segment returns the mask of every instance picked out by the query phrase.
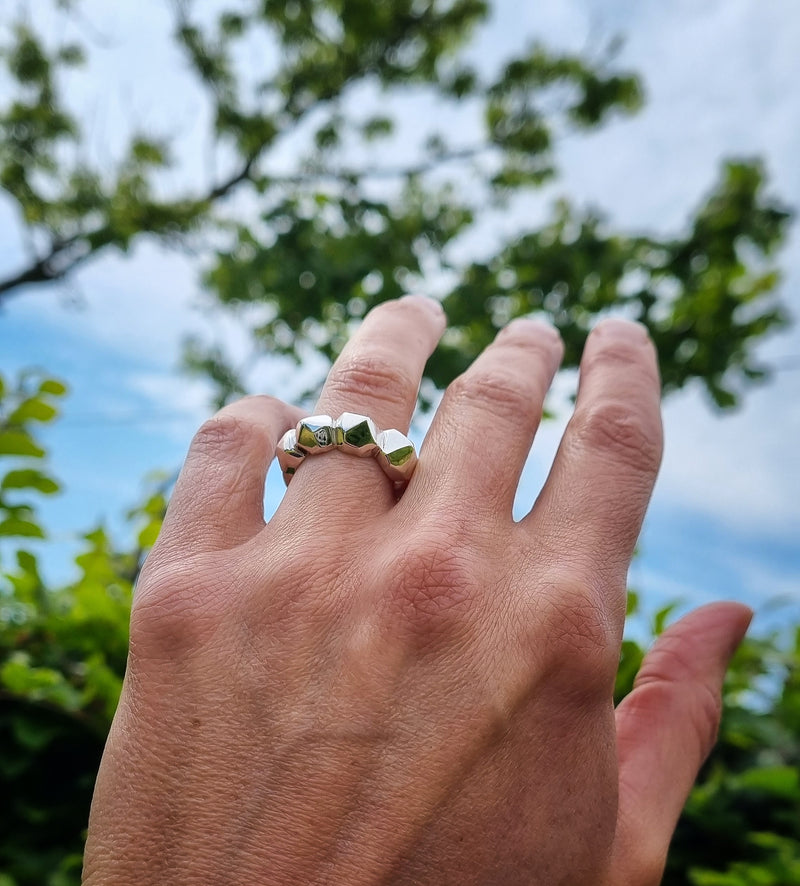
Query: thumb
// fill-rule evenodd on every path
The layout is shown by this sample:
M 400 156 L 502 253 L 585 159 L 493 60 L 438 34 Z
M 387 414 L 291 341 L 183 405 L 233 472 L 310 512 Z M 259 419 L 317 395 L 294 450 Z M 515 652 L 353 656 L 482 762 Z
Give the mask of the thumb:
M 632 691 L 617 707 L 616 720 L 619 773 L 619 807 L 611 883 L 629 886 L 656 886 L 660 883 L 670 841 L 681 812 L 701 766 L 715 743 L 721 712 L 721 691 L 726 667 L 748 628 L 753 612 L 737 603 L 714 603 L 695 610 L 664 631 L 644 659 Z

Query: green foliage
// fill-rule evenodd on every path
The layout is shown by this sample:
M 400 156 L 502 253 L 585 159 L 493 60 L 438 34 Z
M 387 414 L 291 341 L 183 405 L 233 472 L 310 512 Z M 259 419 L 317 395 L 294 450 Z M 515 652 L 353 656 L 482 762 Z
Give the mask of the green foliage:
M 9 886 L 69 886 L 79 883 L 83 837 L 95 773 L 121 687 L 127 653 L 127 630 L 132 587 L 144 555 L 155 539 L 165 507 L 163 490 L 156 490 L 130 517 L 136 540 L 130 551 L 118 551 L 101 527 L 84 535 L 82 552 L 76 557 L 74 578 L 63 586 L 49 587 L 41 574 L 36 556 L 24 546 L 28 537 L 41 539 L 47 535 L 36 513 L 37 496 L 57 493 L 59 483 L 46 471 L 45 452 L 37 437 L 37 427 L 52 421 L 66 389 L 62 383 L 36 374 L 25 374 L 12 385 L 0 375 L 0 538 L 4 566 L 0 571 L 0 791 L 0 883 Z
M 790 212 L 765 191 L 766 174 L 757 160 L 731 160 L 682 230 L 668 237 L 614 231 L 601 214 L 561 201 L 542 227 L 524 226 L 503 242 L 487 234 L 494 214 L 526 200 L 558 174 L 556 147 L 563 135 L 589 132 L 618 116 L 636 113 L 645 98 L 638 77 L 613 63 L 613 50 L 580 56 L 534 44 L 504 59 L 472 63 L 469 41 L 490 13 L 484 0 L 292 0 L 231 0 L 216 14 L 201 16 L 191 0 L 175 0 L 175 40 L 210 107 L 211 138 L 231 173 L 190 193 L 168 193 L 162 173 L 180 164 L 168 137 L 134 131 L 116 167 L 94 168 L 80 147 L 86 135 L 63 101 L 63 72 L 83 63 L 81 46 L 47 44 L 25 19 L 7 19 L 0 55 L 18 94 L 0 105 L 0 186 L 17 205 L 32 240 L 50 245 L 30 266 L 0 279 L 0 296 L 21 291 L 22 284 L 55 280 L 110 246 L 125 250 L 144 235 L 183 245 L 199 231 L 214 233 L 215 254 L 207 254 L 205 284 L 212 303 L 234 313 L 242 305 L 260 304 L 263 321 L 248 328 L 254 351 L 241 362 L 211 342 L 194 339 L 187 348 L 186 367 L 213 380 L 221 403 L 247 389 L 246 372 L 260 356 L 282 354 L 297 361 L 312 348 L 333 359 L 354 323 L 373 305 L 413 289 L 440 291 L 453 328 L 426 371 L 437 387 L 447 384 L 491 339 L 499 326 L 518 315 L 546 314 L 558 325 L 566 344 L 566 366 L 576 366 L 588 329 L 602 314 L 619 310 L 646 323 L 658 347 L 666 392 L 699 380 L 719 407 L 733 406 L 746 385 L 767 375 L 754 355 L 754 344 L 786 321 L 773 295 L 780 278 L 772 259 L 783 239 Z M 412 88 L 419 100 L 480 124 L 421 132 L 419 146 L 401 145 L 409 164 L 395 168 L 378 161 L 375 140 L 400 148 L 398 100 Z M 256 211 L 226 218 L 223 199 L 235 191 L 247 192 Z M 245 47 L 262 46 L 263 62 L 241 67 L 237 54 Z M 291 142 L 294 165 L 279 174 L 276 153 Z
M 0 481 L 0 538 L 29 537 L 43 538 L 45 534 L 34 518 L 34 507 L 24 493 L 52 494 L 58 491 L 58 483 L 38 466 L 45 453 L 35 438 L 32 428 L 35 424 L 51 422 L 57 415 L 57 399 L 67 391 L 63 385 L 34 373 L 24 373 L 11 388 L 5 379 L 0 378 L 0 457 L 14 457 L 20 466 L 6 472 Z

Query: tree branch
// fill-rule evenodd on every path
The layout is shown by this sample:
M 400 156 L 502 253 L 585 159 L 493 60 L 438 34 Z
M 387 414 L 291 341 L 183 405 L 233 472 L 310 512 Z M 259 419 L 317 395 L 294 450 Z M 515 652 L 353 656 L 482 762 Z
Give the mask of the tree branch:
M 233 175 L 223 182 L 211 189 L 201 202 L 213 202 L 224 197 L 233 190 L 241 183 L 252 178 L 252 170 L 261 152 L 259 151 L 250 156 L 238 173 Z
M 409 166 L 393 167 L 375 167 L 358 170 L 350 169 L 311 170 L 307 172 L 280 176 L 264 176 L 268 184 L 301 184 L 317 181 L 351 181 L 355 180 L 401 178 L 424 174 L 432 171 L 448 163 L 472 159 L 494 148 L 492 144 L 483 144 L 457 150 Z
M 15 274 L 0 280 L 0 305 L 18 290 L 27 284 L 31 284 L 55 281 L 63 277 L 78 265 L 91 256 L 91 250 L 68 258 L 62 265 L 59 260 L 66 256 L 74 246 L 82 241 L 84 235 L 77 235 L 66 240 L 54 240 L 47 255 L 34 261 L 26 268 Z
M 12 296 L 19 293 L 26 285 L 52 282 L 62 279 L 80 265 L 100 252 L 102 247 L 91 247 L 91 242 L 110 243 L 116 239 L 111 225 L 103 225 L 91 230 L 76 234 L 68 238 L 53 238 L 48 254 L 37 259 L 17 273 L 0 280 L 0 306 Z M 321 170 L 276 177 L 265 176 L 266 183 L 274 185 L 304 184 L 316 181 L 348 182 L 369 179 L 405 178 L 430 172 L 448 163 L 472 159 L 494 148 L 490 143 L 458 149 L 406 167 L 380 167 L 361 169 L 343 169 Z M 212 204 L 222 199 L 244 182 L 254 180 L 253 170 L 262 151 L 251 154 L 240 168 L 226 179 L 211 188 L 204 195 L 186 200 L 175 200 L 174 205 L 195 205 Z M 141 233 L 161 234 L 165 232 L 141 230 Z
M 113 229 L 108 225 L 102 225 L 92 230 L 79 233 L 67 238 L 54 238 L 46 255 L 33 261 L 26 267 L 17 273 L 0 280 L 0 306 L 13 295 L 17 294 L 25 285 L 52 282 L 63 278 L 78 266 L 92 257 L 101 250 L 89 246 L 91 241 L 113 241 Z M 185 201 L 175 201 L 176 205 L 183 203 L 201 205 L 207 203 L 213 203 L 223 198 L 243 182 L 252 178 L 252 171 L 259 154 L 253 154 L 248 158 L 241 168 L 225 180 L 214 186 L 205 194 L 200 197 Z M 85 247 L 82 252 L 76 247 Z M 159 231 L 150 231 L 157 235 Z

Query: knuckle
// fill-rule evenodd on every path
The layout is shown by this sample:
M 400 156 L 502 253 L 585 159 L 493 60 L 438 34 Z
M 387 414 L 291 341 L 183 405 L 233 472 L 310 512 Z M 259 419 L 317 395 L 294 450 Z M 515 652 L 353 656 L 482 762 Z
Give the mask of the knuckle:
M 576 415 L 573 420 L 573 430 L 580 442 L 591 451 L 603 453 L 633 469 L 644 474 L 656 473 L 661 459 L 661 431 L 658 423 L 622 402 L 607 400 L 594 404 Z
M 676 687 L 679 692 L 682 719 L 688 732 L 694 737 L 698 755 L 697 764 L 698 768 L 710 753 L 716 741 L 722 710 L 722 700 L 720 694 L 705 683 L 686 684 L 667 675 L 649 674 L 645 679 L 636 681 L 637 691 L 647 692 L 647 703 L 652 707 L 658 707 L 662 710 L 676 706 Z
M 584 584 L 562 581 L 555 585 L 543 604 L 542 614 L 549 652 L 550 663 L 559 675 L 559 684 L 577 688 L 581 692 L 607 694 L 617 669 L 619 656 L 617 634 L 601 597 Z
M 441 534 L 409 545 L 394 555 L 389 565 L 384 602 L 388 606 L 390 619 L 398 616 L 413 632 L 422 636 L 427 642 L 438 637 L 446 638 L 460 632 L 468 621 L 475 601 L 475 581 L 476 571 L 469 555 Z
M 449 392 L 455 403 L 457 409 L 466 408 L 477 408 L 503 419 L 518 419 L 530 412 L 531 398 L 529 394 L 520 384 L 520 379 L 505 371 L 495 368 L 481 371 L 469 371 L 461 375 L 450 385 Z
M 349 360 L 341 365 L 335 365 L 331 371 L 327 384 L 327 394 L 337 401 L 346 402 L 355 395 L 358 399 L 380 402 L 394 408 L 409 409 L 410 392 L 416 393 L 417 387 L 398 363 L 387 355 L 374 354 L 361 354 L 357 359 Z
M 237 408 L 241 405 L 251 406 L 258 410 L 259 414 L 268 415 L 278 415 L 285 414 L 287 409 L 291 410 L 291 406 L 279 398 L 265 393 L 260 393 L 256 394 L 249 394 L 230 404 L 222 410 L 219 414 L 226 415 L 231 407 Z
M 219 414 L 227 414 L 231 407 L 235 407 L 241 404 L 250 404 L 261 407 L 271 407 L 275 406 L 282 407 L 285 405 L 283 401 L 276 397 L 265 393 L 257 393 L 255 394 L 249 394 L 241 397 L 237 400 L 233 401 L 227 406 L 222 409 Z
M 676 696 L 676 686 L 682 690 L 677 695 L 686 707 L 685 719 L 695 738 L 703 760 L 709 754 L 716 740 L 723 707 L 721 692 L 705 680 L 697 678 L 693 672 L 692 663 L 687 661 L 685 650 L 676 638 L 662 636 L 655 650 L 646 661 L 644 668 L 635 681 L 636 691 L 644 690 L 650 695 L 661 694 L 664 707 Z
M 708 756 L 716 742 L 722 713 L 722 701 L 721 694 L 704 683 L 699 683 L 692 695 L 689 718 L 692 730 L 696 736 L 703 761 Z
M 196 569 L 187 569 L 175 564 L 144 573 L 136 591 L 131 609 L 130 630 L 130 650 L 133 658 L 149 660 L 177 660 L 204 646 L 215 632 L 220 620 L 220 614 L 215 602 L 219 597 L 207 575 Z
M 219 458 L 231 452 L 237 452 L 249 442 L 253 431 L 251 426 L 240 417 L 222 411 L 204 422 L 194 435 L 190 450 L 212 458 Z
M 642 886 L 659 886 L 663 878 L 667 852 L 662 840 L 648 834 L 637 833 L 638 838 L 634 844 L 626 845 L 625 860 L 625 882 Z

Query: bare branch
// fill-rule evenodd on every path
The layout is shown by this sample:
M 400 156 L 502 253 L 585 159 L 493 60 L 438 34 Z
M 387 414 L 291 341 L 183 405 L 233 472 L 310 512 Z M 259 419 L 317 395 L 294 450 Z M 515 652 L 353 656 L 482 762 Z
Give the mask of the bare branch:
M 376 179 L 406 178 L 431 172 L 448 163 L 472 159 L 493 149 L 495 145 L 483 144 L 448 152 L 418 163 L 407 166 L 393 167 L 374 167 L 357 170 L 344 168 L 312 170 L 301 173 L 277 176 L 264 176 L 268 184 L 302 184 L 317 181 L 351 182 L 355 180 Z
M 88 259 L 93 252 L 88 247 L 83 251 L 76 251 L 75 246 L 86 246 L 82 237 L 76 236 L 65 240 L 54 241 L 48 254 L 36 260 L 23 270 L 0 281 L 0 305 L 12 295 L 21 290 L 24 285 L 50 282 L 63 278 L 77 266 Z

